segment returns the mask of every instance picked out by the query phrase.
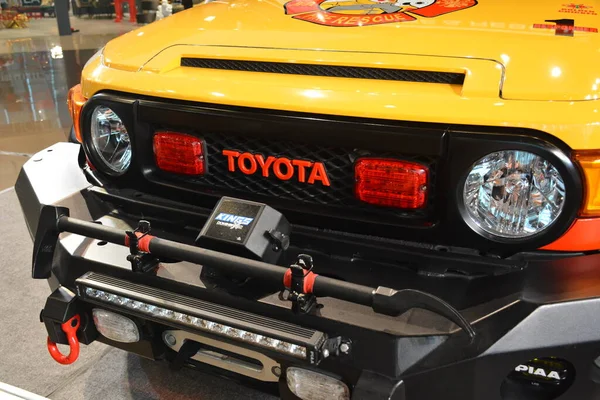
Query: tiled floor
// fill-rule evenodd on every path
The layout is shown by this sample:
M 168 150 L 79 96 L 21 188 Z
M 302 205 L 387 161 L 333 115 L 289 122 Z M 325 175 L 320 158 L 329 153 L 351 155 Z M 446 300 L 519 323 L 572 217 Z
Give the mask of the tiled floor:
M 66 37 L 66 42 L 72 41 L 75 43 L 89 40 L 91 36 L 105 36 L 105 42 L 115 36 L 128 32 L 138 26 L 125 20 L 119 23 L 115 23 L 111 19 L 101 18 L 93 18 L 85 17 L 79 18 L 71 17 L 71 27 L 80 31 L 70 38 Z M 54 40 L 58 40 L 58 30 L 55 18 L 43 18 L 41 19 L 33 19 L 28 22 L 28 27 L 24 29 L 1 29 L 0 37 L 7 40 L 40 38 Z M 2 43 L 0 43 L 0 52 L 2 52 Z
M 0 190 L 13 186 L 20 168 L 30 154 L 34 153 L 56 142 L 65 140 L 71 127 L 71 122 L 66 103 L 67 90 L 79 82 L 81 70 L 85 63 L 94 52 L 112 38 L 133 29 L 136 25 L 126 22 L 116 24 L 111 20 L 72 19 L 72 26 L 81 31 L 65 38 L 57 36 L 56 19 L 47 18 L 40 20 L 31 20 L 27 29 L 4 29 L 0 31 L 0 113 Z

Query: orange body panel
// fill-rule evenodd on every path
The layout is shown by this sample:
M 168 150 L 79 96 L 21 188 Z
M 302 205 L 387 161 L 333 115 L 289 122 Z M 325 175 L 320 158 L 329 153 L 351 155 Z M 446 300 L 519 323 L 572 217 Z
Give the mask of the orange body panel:
M 600 246 L 600 218 L 590 218 L 588 219 L 577 219 L 564 235 L 554 242 L 542 248 L 543 250 L 564 251 L 589 251 L 598 250 Z

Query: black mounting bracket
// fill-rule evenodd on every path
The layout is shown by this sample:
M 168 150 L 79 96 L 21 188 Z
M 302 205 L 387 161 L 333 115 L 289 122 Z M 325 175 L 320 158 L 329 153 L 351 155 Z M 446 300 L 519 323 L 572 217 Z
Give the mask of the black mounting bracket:
M 331 337 L 325 340 L 322 345 L 320 349 L 320 361 L 327 358 L 332 356 L 336 357 L 345 356 L 351 356 L 352 352 L 352 342 L 350 339 L 338 336 L 336 337 Z
M 274 229 L 264 232 L 269 238 L 273 244 L 273 250 L 278 251 L 282 250 L 284 251 L 288 249 L 290 244 L 290 236 L 283 233 Z
M 305 280 L 311 273 L 314 266 L 312 256 L 305 254 L 300 254 L 295 264 L 290 265 L 291 275 L 291 285 L 289 289 L 289 293 L 287 299 L 292 302 L 292 311 L 295 313 L 301 313 L 305 314 L 310 313 L 317 308 L 317 297 L 311 293 L 306 293 L 305 288 Z
M 144 237 L 150 233 L 151 227 L 150 222 L 145 220 L 140 220 L 137 228 L 133 231 L 127 231 L 125 232 L 128 238 L 129 243 L 130 255 L 127 256 L 127 260 L 130 261 L 132 267 L 132 271 L 142 273 L 154 272 L 158 266 L 160 260 L 148 253 L 144 252 L 139 249 L 139 241 Z
M 52 262 L 60 232 L 57 225 L 58 219 L 63 216 L 69 216 L 69 211 L 67 208 L 51 206 L 42 206 L 38 223 L 37 230 L 35 237 L 32 265 L 32 277 L 35 279 L 47 279 L 51 277 Z

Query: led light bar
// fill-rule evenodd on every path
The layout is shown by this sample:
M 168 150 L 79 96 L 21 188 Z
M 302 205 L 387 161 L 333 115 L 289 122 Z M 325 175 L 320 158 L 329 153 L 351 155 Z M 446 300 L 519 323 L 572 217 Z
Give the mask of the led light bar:
M 325 339 L 323 333 L 246 312 L 157 289 L 90 272 L 76 280 L 79 296 L 89 302 L 117 308 L 130 313 L 139 314 L 171 324 L 181 325 L 228 338 L 312 362 L 316 361 L 318 349 Z
M 87 297 L 110 303 L 144 313 L 160 319 L 169 320 L 196 328 L 205 331 L 240 340 L 260 346 L 277 350 L 304 359 L 306 358 L 306 347 L 296 345 L 291 343 L 232 327 L 168 309 L 128 298 L 92 288 L 88 287 L 84 291 Z

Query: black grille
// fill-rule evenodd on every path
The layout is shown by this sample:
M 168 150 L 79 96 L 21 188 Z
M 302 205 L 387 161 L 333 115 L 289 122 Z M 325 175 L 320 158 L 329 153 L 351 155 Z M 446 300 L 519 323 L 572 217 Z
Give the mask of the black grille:
M 359 209 L 366 212 L 393 214 L 403 217 L 415 217 L 422 218 L 427 216 L 434 202 L 433 196 L 436 177 L 436 157 L 390 152 L 376 152 L 348 147 L 337 147 L 280 140 L 266 139 L 248 136 L 230 135 L 215 133 L 191 132 L 205 140 L 208 170 L 204 177 L 190 178 L 174 175 L 170 179 L 191 182 L 204 187 L 211 192 L 219 188 L 225 190 L 224 194 L 232 194 L 239 193 L 245 196 L 260 196 L 271 201 L 275 198 L 325 206 L 337 207 L 350 212 Z M 354 161 L 361 156 L 394 158 L 421 163 L 429 168 L 430 172 L 428 207 L 420 210 L 401 210 L 384 208 L 363 203 L 356 199 L 354 192 L 355 181 L 354 174 Z M 299 160 L 319 161 L 324 163 L 331 186 L 325 186 L 318 182 L 311 184 L 299 182 L 296 175 L 289 180 L 280 180 L 271 175 L 267 178 L 262 176 L 259 168 L 255 174 L 249 175 L 240 172 L 236 161 L 235 172 L 229 172 L 227 158 L 222 153 L 223 149 L 259 154 Z
M 272 62 L 244 61 L 219 59 L 195 58 L 190 58 L 182 57 L 181 66 L 187 67 L 255 72 L 303 75 L 380 80 L 401 81 L 463 85 L 465 74 L 457 73 L 395 69 L 340 66 L 305 64 L 299 64 Z

